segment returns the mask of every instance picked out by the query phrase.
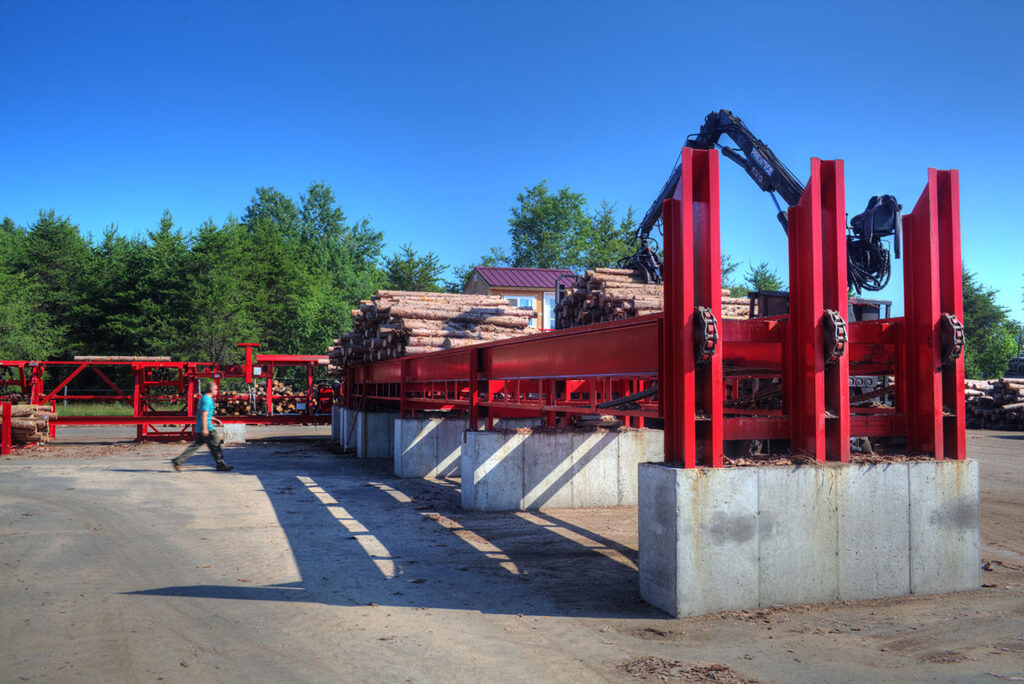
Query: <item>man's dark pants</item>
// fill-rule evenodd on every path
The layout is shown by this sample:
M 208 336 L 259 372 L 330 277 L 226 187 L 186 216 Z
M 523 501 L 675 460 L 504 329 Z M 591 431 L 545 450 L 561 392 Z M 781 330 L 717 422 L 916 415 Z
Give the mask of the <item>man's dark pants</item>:
M 176 465 L 180 465 L 185 462 L 204 444 L 209 448 L 211 455 L 218 466 L 225 464 L 221 448 L 221 439 L 217 431 L 211 429 L 205 437 L 200 433 L 196 433 L 194 442 L 187 447 L 180 455 L 171 461 Z

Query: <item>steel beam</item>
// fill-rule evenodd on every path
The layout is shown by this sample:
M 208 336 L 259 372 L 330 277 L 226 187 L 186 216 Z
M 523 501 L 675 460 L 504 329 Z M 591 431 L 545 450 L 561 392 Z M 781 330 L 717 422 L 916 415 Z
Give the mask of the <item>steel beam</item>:
M 845 211 L 843 165 L 841 161 L 824 161 L 812 157 L 810 178 L 798 205 L 789 210 L 790 302 L 787 374 L 783 381 L 788 387 L 788 411 L 791 416 L 791 439 L 793 448 L 804 452 L 820 460 L 848 461 L 850 432 L 848 387 L 849 369 L 849 354 L 844 352 L 826 368 L 827 309 L 836 312 L 847 330 L 847 309 Z
M 700 150 L 684 147 L 681 153 L 681 176 L 673 195 L 663 203 L 663 220 L 665 275 L 664 284 L 663 371 L 659 387 L 662 397 L 665 422 L 665 460 L 690 468 L 699 465 L 716 467 L 721 465 L 723 448 L 722 398 L 722 353 L 716 350 L 706 363 L 699 364 L 695 348 L 700 322 L 696 307 L 705 307 L 711 311 L 719 330 L 721 319 L 721 287 L 719 230 L 718 152 L 714 150 Z M 698 423 L 698 411 L 702 420 Z

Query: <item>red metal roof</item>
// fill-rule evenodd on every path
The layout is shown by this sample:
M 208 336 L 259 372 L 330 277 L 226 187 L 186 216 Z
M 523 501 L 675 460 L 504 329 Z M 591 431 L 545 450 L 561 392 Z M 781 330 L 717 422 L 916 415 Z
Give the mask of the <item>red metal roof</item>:
M 567 269 L 555 269 L 512 267 L 476 267 L 475 270 L 490 287 L 527 288 L 554 290 L 556 286 L 556 280 L 561 276 L 571 276 L 575 278 L 576 273 Z M 563 281 L 567 285 L 571 285 L 572 281 L 567 278 Z

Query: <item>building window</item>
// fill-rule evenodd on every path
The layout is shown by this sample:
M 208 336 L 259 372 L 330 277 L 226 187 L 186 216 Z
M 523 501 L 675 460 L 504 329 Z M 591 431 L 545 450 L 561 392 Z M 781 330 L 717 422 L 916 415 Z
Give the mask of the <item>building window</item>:
M 514 306 L 535 309 L 535 297 L 511 296 L 505 296 L 504 299 Z M 537 328 L 535 317 L 534 319 L 530 319 L 529 327 Z

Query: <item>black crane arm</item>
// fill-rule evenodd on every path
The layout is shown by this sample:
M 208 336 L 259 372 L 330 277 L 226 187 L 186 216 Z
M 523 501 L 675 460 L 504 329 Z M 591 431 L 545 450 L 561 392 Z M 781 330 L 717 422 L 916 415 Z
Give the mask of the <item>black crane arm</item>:
M 752 134 L 739 117 L 724 109 L 709 113 L 698 133 L 688 136 L 685 146 L 698 149 L 720 148 L 723 155 L 740 165 L 761 189 L 769 193 L 778 208 L 777 218 L 788 235 L 788 214 L 775 197 L 777 192 L 788 207 L 798 205 L 805 187 L 766 144 Z M 847 240 L 848 262 L 848 278 L 852 287 L 859 292 L 863 289 L 878 291 L 888 283 L 890 271 L 889 253 L 880 240 L 890 235 L 894 237 L 896 257 L 900 256 L 901 207 L 890 194 L 871 198 L 865 211 L 852 218 Z M 681 166 L 676 166 L 666 183 L 638 226 L 634 238 L 638 246 L 637 254 L 622 261 L 621 265 L 642 269 L 650 282 L 662 282 L 661 262 L 652 247 L 651 231 L 661 216 L 663 202 L 671 197 L 680 179 Z M 723 146 L 718 142 L 722 135 L 728 136 L 739 148 Z
M 739 117 L 724 109 L 707 115 L 699 133 L 689 136 L 686 143 L 687 148 L 708 149 L 719 146 L 723 155 L 740 165 L 763 191 L 780 194 L 787 206 L 794 206 L 800 201 L 804 186 L 766 144 L 752 134 Z M 721 135 L 728 135 L 740 149 L 717 145 Z M 778 219 L 788 233 L 788 223 L 785 212 L 780 207 Z

